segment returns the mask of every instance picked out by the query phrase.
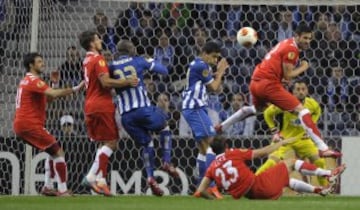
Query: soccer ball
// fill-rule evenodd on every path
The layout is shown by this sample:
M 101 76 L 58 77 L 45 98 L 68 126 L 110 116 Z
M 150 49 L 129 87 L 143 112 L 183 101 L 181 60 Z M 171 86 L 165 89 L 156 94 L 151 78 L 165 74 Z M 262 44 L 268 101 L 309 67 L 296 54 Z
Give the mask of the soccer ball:
M 249 27 L 242 27 L 237 33 L 237 42 L 242 46 L 246 47 L 250 47 L 256 43 L 258 39 L 257 33 L 253 28 Z

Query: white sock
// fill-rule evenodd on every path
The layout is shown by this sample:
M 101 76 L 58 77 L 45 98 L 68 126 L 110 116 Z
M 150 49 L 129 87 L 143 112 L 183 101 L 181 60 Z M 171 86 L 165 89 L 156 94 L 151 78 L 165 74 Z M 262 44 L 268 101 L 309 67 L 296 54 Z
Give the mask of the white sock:
M 223 132 L 224 131 L 230 127 L 233 124 L 239 121 L 241 121 L 252 115 L 256 114 L 256 111 L 255 106 L 251 105 L 253 106 L 244 106 L 237 111 L 228 118 L 223 122 L 221 124 Z
M 310 115 L 310 111 L 308 109 L 304 109 L 299 112 L 298 117 L 300 120 L 302 126 L 306 131 L 308 135 L 309 135 L 320 151 L 325 151 L 329 149 L 327 145 L 323 140 L 322 138 L 321 138 L 313 132 L 313 130 L 306 125 L 303 121 L 303 116 L 309 113 Z
M 99 167 L 99 162 L 100 148 L 99 148 L 96 153 L 96 155 L 93 163 L 87 175 L 86 176 L 87 181 L 91 182 L 95 182 L 96 178 L 96 172 L 98 171 Z
M 99 156 L 102 154 L 104 154 L 109 157 L 112 155 L 113 151 L 111 148 L 105 145 L 98 149 L 96 154 L 95 159 L 92 166 L 89 171 L 86 177 L 89 182 L 93 182 L 98 179 L 102 178 L 102 174 L 97 172 L 99 171 Z
M 45 161 L 45 167 L 44 182 L 44 186 L 51 189 L 55 187 L 53 186 L 53 182 L 52 178 L 50 176 L 51 172 L 50 171 L 50 166 L 49 161 L 53 159 L 49 156 L 48 156 Z
M 58 183 L 57 186 L 58 190 L 60 193 L 64 192 L 68 190 L 67 187 L 67 183 L 65 182 L 61 182 L 60 177 L 57 170 L 55 169 L 56 176 L 57 182 Z M 64 157 L 57 157 L 53 159 L 53 163 L 55 168 L 56 163 L 61 163 L 61 162 L 65 163 L 65 161 Z
M 289 183 L 289 187 L 295 191 L 300 192 L 302 192 L 313 193 L 315 189 L 315 187 L 309 184 L 299 180 L 292 178 L 290 178 Z

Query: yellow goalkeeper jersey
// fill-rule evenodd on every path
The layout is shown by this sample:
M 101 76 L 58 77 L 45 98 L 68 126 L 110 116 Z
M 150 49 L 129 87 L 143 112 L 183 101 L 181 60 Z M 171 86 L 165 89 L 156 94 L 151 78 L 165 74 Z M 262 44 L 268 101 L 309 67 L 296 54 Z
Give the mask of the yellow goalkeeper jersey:
M 296 114 L 291 113 L 287 111 L 284 111 L 274 105 L 270 105 L 264 112 L 264 118 L 266 122 L 270 129 L 276 127 L 276 121 L 275 123 L 276 117 L 277 115 L 282 114 L 281 123 L 281 129 L 280 127 L 281 134 L 284 138 L 295 137 L 302 138 L 306 132 L 305 131 L 302 126 L 300 120 Z M 316 100 L 310 97 L 306 97 L 304 100 L 303 105 L 305 108 L 309 109 L 310 113 L 311 113 L 312 119 L 316 124 L 321 114 L 321 108 Z

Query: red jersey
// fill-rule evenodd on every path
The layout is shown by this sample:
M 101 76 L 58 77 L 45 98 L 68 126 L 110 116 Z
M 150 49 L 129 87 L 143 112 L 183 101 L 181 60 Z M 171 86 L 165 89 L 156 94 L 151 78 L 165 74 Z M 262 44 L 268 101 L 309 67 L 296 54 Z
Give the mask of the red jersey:
M 246 160 L 252 160 L 252 150 L 229 149 L 224 153 L 217 156 L 207 170 L 205 176 L 212 180 L 214 180 L 218 186 L 224 189 L 228 192 L 235 198 L 239 198 L 249 191 L 255 180 L 255 176 L 253 172 L 249 169 L 245 163 Z
M 99 112 L 115 112 L 115 108 L 112 100 L 111 89 L 102 87 L 99 77 L 105 74 L 109 74 L 108 67 L 105 60 L 103 56 L 97 53 L 91 52 L 87 52 L 85 58 L 83 62 L 83 66 L 85 82 L 86 89 L 85 110 L 85 114 L 89 114 Z
M 251 79 L 257 80 L 255 79 L 266 79 L 281 82 L 283 76 L 283 72 L 282 63 L 289 63 L 294 65 L 298 62 L 299 56 L 299 50 L 295 41 L 294 38 L 290 38 L 284 40 L 280 42 L 269 52 L 267 54 L 264 58 L 261 63 L 257 65 Z
M 44 93 L 49 87 L 46 83 L 37 76 L 36 76 L 31 73 L 27 73 L 25 77 L 21 80 L 19 86 L 17 90 L 16 103 L 16 110 L 15 115 L 14 124 L 21 123 L 25 123 L 30 126 L 40 126 L 44 127 L 46 115 L 46 103 L 47 99 Z

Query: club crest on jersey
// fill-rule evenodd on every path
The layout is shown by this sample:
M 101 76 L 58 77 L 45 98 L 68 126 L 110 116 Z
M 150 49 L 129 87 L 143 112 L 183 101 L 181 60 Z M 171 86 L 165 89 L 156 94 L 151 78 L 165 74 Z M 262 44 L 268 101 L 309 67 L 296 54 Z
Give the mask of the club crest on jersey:
M 103 67 L 106 65 L 104 60 L 99 60 L 99 64 L 102 68 Z
M 289 52 L 288 54 L 288 58 L 289 60 L 293 60 L 295 57 L 295 53 L 293 52 Z
M 45 82 L 41 81 L 40 81 L 37 83 L 37 87 L 40 88 L 44 86 L 45 84 Z
M 208 77 L 209 73 L 209 71 L 207 70 L 203 70 L 202 75 L 204 77 Z

